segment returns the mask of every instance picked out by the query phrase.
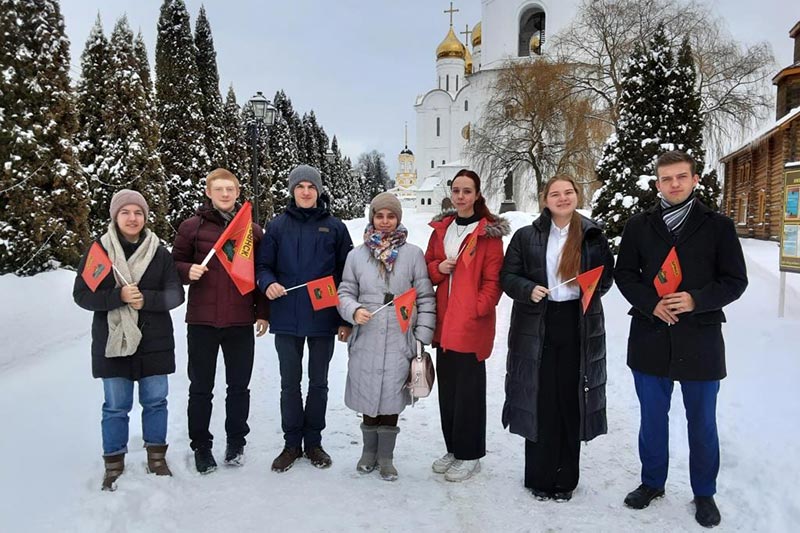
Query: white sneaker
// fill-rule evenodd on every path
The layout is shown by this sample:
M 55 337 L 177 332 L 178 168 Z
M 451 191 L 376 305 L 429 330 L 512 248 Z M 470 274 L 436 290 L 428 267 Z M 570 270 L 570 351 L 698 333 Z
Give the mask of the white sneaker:
M 456 460 L 453 453 L 447 453 L 441 457 L 433 462 L 432 466 L 432 470 L 436 473 L 440 474 L 444 474 Z
M 455 460 L 445 474 L 445 480 L 453 482 L 460 482 L 468 479 L 480 471 L 480 462 L 477 458 L 476 460 Z

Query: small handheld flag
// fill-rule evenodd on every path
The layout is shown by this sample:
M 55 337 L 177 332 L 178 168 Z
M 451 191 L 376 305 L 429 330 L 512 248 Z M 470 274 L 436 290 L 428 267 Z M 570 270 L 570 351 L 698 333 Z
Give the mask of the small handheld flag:
M 675 247 L 673 246 L 667 256 L 653 282 L 659 297 L 675 292 L 682 281 L 682 272 Z
M 98 286 L 112 270 L 112 263 L 103 248 L 95 241 L 89 251 L 84 268 L 81 274 L 84 281 L 92 292 L 96 292 Z
M 406 333 L 409 328 L 417 295 L 415 288 L 412 288 L 397 297 L 393 300 L 398 321 L 402 332 Z
M 478 236 L 476 231 L 474 231 L 467 241 L 465 245 L 459 253 L 462 257 L 463 261 L 466 267 L 471 263 L 475 256 Z
M 576 279 L 581 288 L 582 292 L 581 300 L 584 314 L 586 313 L 594 293 L 604 270 L 604 265 L 600 266 L 578 275 Z
M 252 209 L 249 200 L 242 207 L 216 242 L 212 250 L 215 254 L 239 291 L 243 295 L 255 290 L 254 256 L 254 241 L 252 227 Z
M 312 306 L 315 311 L 338 305 L 339 301 L 336 286 L 332 275 L 312 281 L 305 284 L 311 300 Z

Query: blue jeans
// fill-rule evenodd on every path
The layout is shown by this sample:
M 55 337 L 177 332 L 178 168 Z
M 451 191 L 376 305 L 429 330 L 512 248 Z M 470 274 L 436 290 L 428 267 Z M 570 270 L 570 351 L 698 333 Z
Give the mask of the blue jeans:
M 719 444 L 716 421 L 716 400 L 720 385 L 719 380 L 701 381 L 680 381 L 687 419 L 690 459 L 690 479 L 693 492 L 696 496 L 713 496 L 716 491 L 716 479 L 720 464 Z M 663 488 L 666 482 L 669 462 L 668 445 L 668 416 L 674 383 L 671 379 L 633 371 L 636 392 L 640 402 L 641 418 L 639 437 L 639 453 L 642 466 L 641 482 L 653 488 Z
M 101 425 L 104 456 L 108 456 L 126 453 L 129 433 L 129 414 L 132 408 L 134 381 L 124 378 L 103 378 L 104 399 Z M 139 402 L 142 407 L 142 429 L 145 446 L 166 445 L 167 421 L 167 407 L 168 381 L 167 375 L 156 375 L 138 379 Z
M 275 334 L 275 345 L 278 353 L 281 379 L 281 392 L 280 403 L 285 445 L 289 447 L 300 447 L 303 442 L 306 450 L 321 445 L 321 433 L 325 426 L 328 390 L 328 371 L 334 348 L 335 337 L 331 336 L 319 337 L 299 337 L 282 334 Z M 301 383 L 303 372 L 302 363 L 304 347 L 307 340 L 309 350 L 309 359 L 308 366 L 309 382 L 308 391 L 304 408 L 301 392 Z

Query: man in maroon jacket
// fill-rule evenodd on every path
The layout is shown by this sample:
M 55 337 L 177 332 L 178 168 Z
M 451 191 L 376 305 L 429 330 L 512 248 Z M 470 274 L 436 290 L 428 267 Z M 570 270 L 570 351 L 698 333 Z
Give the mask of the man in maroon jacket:
M 213 437 L 209 430 L 217 357 L 220 346 L 223 352 L 227 388 L 225 429 L 227 434 L 225 464 L 241 466 L 244 461 L 245 436 L 249 433 L 248 421 L 250 398 L 249 384 L 254 360 L 254 322 L 257 336 L 263 336 L 268 326 L 268 303 L 263 293 L 254 290 L 242 296 L 216 257 L 203 267 L 201 263 L 235 215 L 240 189 L 239 180 L 228 170 L 216 169 L 207 176 L 205 193 L 210 201 L 198 209 L 196 215 L 181 224 L 175 239 L 172 254 L 183 284 L 189 284 L 186 320 L 187 324 L 189 389 L 188 418 L 190 444 L 194 452 L 197 471 L 203 474 L 213 472 L 217 466 L 211 450 Z M 258 224 L 253 224 L 254 249 L 264 234 Z

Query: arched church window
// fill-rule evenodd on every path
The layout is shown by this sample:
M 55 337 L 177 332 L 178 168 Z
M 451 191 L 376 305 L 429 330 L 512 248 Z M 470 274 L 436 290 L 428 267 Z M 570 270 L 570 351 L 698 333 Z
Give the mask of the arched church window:
M 441 76 L 439 76 L 438 79 L 438 89 L 441 89 Z
M 429 197 L 427 200 L 427 205 L 431 205 L 431 200 Z
M 456 75 L 456 91 L 460 90 L 459 89 L 459 75 Z
M 421 200 L 421 205 L 425 205 L 425 200 L 423 197 Z
M 543 10 L 537 6 L 532 6 L 524 11 L 520 19 L 519 31 L 518 52 L 518 57 L 528 57 L 532 55 L 541 55 L 543 46 L 545 39 L 545 28 L 546 16 Z
M 443 159 L 442 161 L 442 165 L 446 164 L 446 160 Z
M 446 91 L 450 92 L 449 91 L 449 74 L 447 74 L 446 77 Z
M 469 109 L 468 100 L 465 100 L 464 105 L 464 111 L 468 111 Z
M 431 169 L 433 169 L 435 165 L 434 160 L 431 160 Z
M 440 117 L 436 117 L 436 136 L 439 137 L 440 135 Z

